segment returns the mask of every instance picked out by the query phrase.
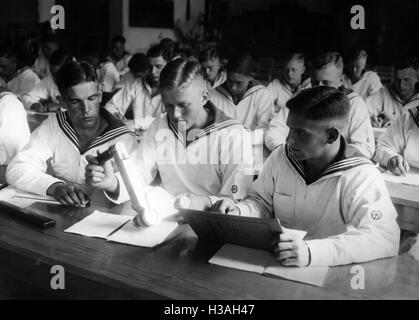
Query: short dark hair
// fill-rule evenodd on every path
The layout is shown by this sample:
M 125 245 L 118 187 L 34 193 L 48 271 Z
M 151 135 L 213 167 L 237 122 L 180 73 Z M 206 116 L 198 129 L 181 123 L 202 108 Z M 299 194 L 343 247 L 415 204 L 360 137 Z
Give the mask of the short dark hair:
M 238 73 L 253 77 L 255 74 L 256 69 L 256 65 L 255 60 L 250 53 L 244 52 L 238 52 L 234 54 L 229 58 L 226 68 L 227 72 Z
M 97 77 L 96 72 L 93 66 L 87 62 L 83 61 L 72 61 L 66 63 L 61 67 L 57 73 L 56 78 L 56 83 L 61 95 L 65 96 L 67 89 L 78 84 L 86 82 L 97 82 Z
M 345 93 L 342 92 L 335 88 L 326 86 L 320 86 L 304 90 L 296 96 L 289 100 L 286 105 L 291 111 L 299 114 L 303 114 L 306 118 L 314 120 L 320 120 L 345 117 L 348 115 L 350 108 L 350 103 L 348 98 Z
M 201 63 L 218 58 L 220 59 L 220 56 L 218 48 L 214 47 L 210 47 L 203 49 L 199 54 L 198 59 L 200 63 Z
M 126 39 L 122 36 L 120 35 L 116 35 L 118 36 L 114 36 L 111 40 L 111 44 L 118 43 L 126 44 L 124 43 L 126 43 Z
M 312 66 L 313 70 L 317 70 L 321 69 L 327 65 L 327 64 L 332 63 L 336 65 L 339 69 L 343 70 L 343 59 L 339 52 L 325 52 L 320 54 L 316 55 L 312 62 Z
M 151 58 L 154 58 L 162 56 L 163 58 L 166 62 L 170 61 L 172 57 L 171 54 L 172 54 L 171 50 L 162 45 L 153 45 L 147 52 L 147 56 Z
M 160 89 L 185 88 L 189 86 L 193 80 L 197 77 L 202 77 L 201 68 L 200 64 L 196 61 L 191 61 L 183 58 L 179 58 L 170 62 L 165 66 L 161 72 L 160 77 L 159 85 Z
M 128 64 L 129 70 L 133 73 L 145 73 L 150 70 L 149 58 L 144 54 L 142 53 L 137 53 L 133 55 Z

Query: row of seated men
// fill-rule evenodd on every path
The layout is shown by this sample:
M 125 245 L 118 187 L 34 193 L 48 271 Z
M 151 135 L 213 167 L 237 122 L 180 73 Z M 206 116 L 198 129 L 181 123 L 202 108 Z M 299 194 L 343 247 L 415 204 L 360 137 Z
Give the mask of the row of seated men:
M 308 231 L 305 240 L 286 234 L 281 235 L 273 247 L 273 252 L 284 265 L 339 265 L 393 256 L 398 253 L 400 232 L 396 222 L 396 211 L 390 199 L 380 172 L 370 159 L 375 155 L 375 159 L 396 174 L 404 174 L 417 160 L 418 123 L 416 107 L 405 109 L 378 141 L 376 150 L 368 109 L 362 97 L 343 87 L 343 61 L 337 53 L 325 53 L 312 63 L 311 88 L 299 91 L 289 90 L 289 99 L 275 114 L 274 101 L 269 90 L 254 80 L 254 61 L 248 53 L 238 53 L 229 59 L 225 69 L 221 69 L 211 81 L 209 74 L 214 64 L 181 58 L 169 59 L 163 45 L 149 49 L 145 73 L 137 79 L 131 68 L 132 81 L 117 92 L 104 108 L 100 107 L 102 95 L 100 80 L 93 65 L 82 61 L 66 61 L 57 71 L 53 78 L 57 87 L 59 108 L 29 136 L 24 108 L 15 95 L 4 88 L 0 98 L 1 131 L 0 140 L 2 170 L 8 183 L 22 190 L 52 196 L 65 205 L 84 205 L 88 199 L 82 185 L 87 185 L 104 191 L 109 200 L 118 203 L 128 200 L 128 193 L 112 161 L 99 165 L 95 156 L 117 142 L 124 143 L 134 162 L 140 183 L 146 188 L 159 173 L 162 187 L 175 197 L 188 196 L 192 208 L 246 216 L 279 218 L 285 227 Z M 274 120 L 281 115 L 281 110 L 287 110 L 285 139 L 274 148 L 257 179 L 253 181 L 253 153 L 248 131 L 267 128 L 265 139 Z M 134 121 L 127 126 L 123 122 L 126 112 L 123 108 L 126 99 L 132 109 Z M 148 115 L 144 110 L 154 98 L 162 108 Z M 291 88 L 291 72 L 279 80 L 284 88 Z M 293 55 L 285 66 L 292 62 L 301 65 L 301 55 Z M 147 96 L 136 105 L 141 84 Z M 140 143 L 131 129 L 144 129 Z M 215 82 L 223 77 L 227 80 L 212 88 Z

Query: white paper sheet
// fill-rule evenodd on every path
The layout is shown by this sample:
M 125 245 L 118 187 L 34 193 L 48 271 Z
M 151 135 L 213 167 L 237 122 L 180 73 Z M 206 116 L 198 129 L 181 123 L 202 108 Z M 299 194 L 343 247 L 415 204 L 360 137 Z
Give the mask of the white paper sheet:
M 131 221 L 126 224 L 119 230 L 109 237 L 107 240 L 110 241 L 128 244 L 145 247 L 153 247 L 163 242 L 177 227 L 179 223 L 168 221 L 164 221 L 158 225 L 145 228 L 136 228 Z
M 63 231 L 70 233 L 74 233 L 86 236 L 92 237 L 105 238 L 122 225 L 133 218 L 132 216 L 111 214 L 98 211 L 94 211 L 94 212 L 82 220 L 70 227 Z
M 415 168 L 411 168 L 407 174 L 406 176 L 397 176 L 392 174 L 391 172 L 387 171 L 383 174 L 383 178 L 387 181 L 410 185 L 419 186 L 419 169 Z
M 2 200 L 15 205 L 19 207 L 23 208 L 27 207 L 36 202 L 61 205 L 61 203 L 57 201 L 52 197 L 38 195 L 18 190 L 12 186 L 8 186 L 0 191 L 0 200 Z
M 247 248 L 229 244 L 225 244 L 208 262 L 217 265 L 268 275 L 275 276 L 290 280 L 309 284 L 317 286 L 323 286 L 325 280 L 328 272 L 329 267 L 287 267 L 283 266 L 276 260 L 272 257 L 270 253 L 266 251 Z

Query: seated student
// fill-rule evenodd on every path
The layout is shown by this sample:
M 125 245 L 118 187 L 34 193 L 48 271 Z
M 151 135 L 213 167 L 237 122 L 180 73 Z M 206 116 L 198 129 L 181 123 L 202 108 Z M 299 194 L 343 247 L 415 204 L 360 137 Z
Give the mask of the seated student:
M 174 197 L 188 194 L 193 209 L 209 209 L 219 196 L 240 199 L 244 198 L 252 179 L 251 175 L 253 163 L 250 141 L 246 138 L 248 134 L 241 124 L 228 118 L 208 100 L 208 93 L 205 81 L 201 75 L 199 63 L 180 59 L 176 59 L 165 66 L 160 76 L 160 88 L 163 102 L 166 108 L 167 114 L 160 115 L 145 132 L 138 148 L 130 156 L 135 165 L 142 185 L 147 186 L 152 182 L 159 172 L 162 187 Z M 97 165 L 96 160 L 89 157 L 89 165 L 86 170 L 86 181 L 92 186 L 105 190 L 111 199 L 118 203 L 129 199 L 124 185 L 118 175 L 112 175 L 104 174 L 106 168 Z
M 227 80 L 220 86 L 212 90 L 210 94 L 210 99 L 214 104 L 218 108 L 222 111 L 229 117 L 238 121 L 244 125 L 247 129 L 252 130 L 261 128 L 266 129 L 274 114 L 274 108 L 272 99 L 266 87 L 254 80 L 255 63 L 251 55 L 247 53 L 237 53 L 229 59 L 226 70 L 227 72 Z
M 6 86 L 8 90 L 15 94 L 20 98 L 24 94 L 30 91 L 40 82 L 39 78 L 34 72 L 20 56 L 18 52 L 11 49 L 6 49 L 0 52 L 0 77 L 2 77 L 6 83 Z
M 79 185 L 85 183 L 86 154 L 96 156 L 98 151 L 103 152 L 118 141 L 124 142 L 128 150 L 132 150 L 136 142 L 134 136 L 121 121 L 115 118 L 107 111 L 99 108 L 101 94 L 94 68 L 86 62 L 69 62 L 61 67 L 56 76 L 62 104 L 66 111 L 52 115 L 33 133 L 27 146 L 12 161 L 8 167 L 6 176 L 8 183 L 22 190 L 42 195 L 49 195 L 66 205 L 85 205 L 86 196 Z
M 311 77 L 312 86 L 324 85 L 338 88 L 348 96 L 351 107 L 349 111 L 349 115 L 348 120 L 343 130 L 342 134 L 345 138 L 348 144 L 346 151 L 348 156 L 353 154 L 363 156 L 367 158 L 372 158 L 375 150 L 375 142 L 371 124 L 369 120 L 368 111 L 364 101 L 362 98 L 350 90 L 343 88 L 342 83 L 343 61 L 340 55 L 334 51 L 319 55 L 313 62 L 313 71 Z M 285 142 L 289 129 L 286 123 L 286 117 L 277 118 L 268 130 L 270 136 L 265 135 L 265 143 L 268 141 L 269 147 L 272 150 Z M 271 140 L 267 140 L 268 136 Z
M 125 50 L 125 46 L 126 40 L 123 36 L 116 36 L 112 38 L 111 43 L 111 51 L 109 57 L 112 60 L 116 67 L 116 68 L 121 76 L 129 71 L 128 63 L 131 58 L 131 55 Z
M 50 67 L 49 60 L 51 56 L 55 51 L 59 50 L 60 44 L 59 46 L 59 41 L 57 35 L 53 34 L 47 34 L 41 38 L 41 49 L 38 56 L 35 61 L 32 67 L 33 71 L 37 74 L 40 79 L 42 79 L 50 74 Z
M 349 116 L 350 103 L 346 95 L 334 88 L 321 86 L 306 90 L 290 100 L 287 105 L 290 111 L 287 122 L 290 129 L 286 144 L 281 146 L 274 151 L 265 163 L 261 173 L 250 189 L 248 198 L 242 202 L 236 203 L 230 200 L 217 201 L 213 209 L 223 213 L 266 218 L 278 218 L 284 227 L 307 231 L 306 241 L 289 233 L 281 234 L 273 250 L 283 265 L 310 266 L 324 265 L 331 266 L 358 263 L 398 255 L 400 231 L 396 221 L 397 215 L 380 172 L 371 161 L 363 157 L 345 157 L 346 143 L 342 133 Z
M 382 166 L 386 168 L 396 175 L 406 175 L 411 166 L 419 169 L 419 107 L 415 107 L 404 113 L 392 123 L 392 125 L 378 138 L 376 153 L 374 159 L 377 162 Z
M 160 72 L 171 58 L 167 51 L 161 46 L 157 45 L 150 48 L 147 53 L 149 60 L 151 71 L 146 78 L 139 78 L 135 81 L 127 85 L 116 93 L 106 105 L 105 108 L 120 119 L 125 119 L 125 114 L 128 109 L 132 108 L 134 117 L 134 121 L 125 122 L 130 129 L 144 129 L 148 128 L 154 119 L 164 112 L 164 107 L 161 100 L 161 96 L 158 88 Z
M 150 75 L 151 69 L 149 58 L 145 54 L 141 53 L 137 53 L 132 56 L 128 65 L 130 70 L 130 71 L 123 75 L 120 80 L 114 87 L 120 89 L 130 85 L 131 85 L 139 79 L 143 79 Z
M 352 90 L 360 96 L 365 100 L 369 97 L 377 94 L 382 87 L 383 86 L 381 82 L 380 78 L 376 72 L 367 69 L 367 58 L 368 56 L 366 50 L 357 50 L 350 56 L 348 65 L 347 70 Z
M 267 87 L 273 97 L 276 113 L 274 117 L 271 121 L 265 135 L 265 144 L 270 151 L 274 150 L 282 141 L 278 141 L 277 128 L 286 121 L 289 111 L 286 107 L 286 102 L 301 91 L 311 87 L 310 78 L 303 81 L 303 75 L 305 71 L 305 62 L 304 55 L 300 53 L 292 53 L 285 57 L 284 65 L 282 70 L 283 76 L 279 79 L 274 79 Z
M 22 104 L 15 95 L 5 89 L 0 87 L 0 184 L 6 183 L 6 169 L 8 164 L 19 151 L 22 150 L 29 140 L 30 134 L 25 110 Z
M 60 67 L 64 64 L 73 60 L 73 56 L 67 52 L 61 50 L 57 50 L 49 57 L 50 73 L 41 80 L 30 92 L 26 93 L 21 97 L 24 105 L 27 110 L 33 110 L 39 112 L 56 112 L 60 110 L 60 105 L 57 96 L 59 96 L 59 92 L 54 79 Z
M 416 90 L 415 86 L 418 81 L 416 74 L 415 67 L 416 59 L 412 58 L 402 58 L 395 64 L 394 68 L 395 72 L 392 84 L 382 87 L 377 94 L 368 98 L 367 101 L 368 108 L 371 118 L 372 125 L 375 127 L 387 127 L 406 110 L 419 105 L 419 94 Z
M 274 102 L 276 112 L 280 111 L 286 106 L 286 102 L 301 91 L 311 87 L 310 78 L 303 80 L 303 76 L 305 72 L 305 59 L 303 54 L 298 52 L 294 52 L 284 57 L 281 77 L 273 80 L 267 87 L 270 92 Z
M 221 62 L 219 53 L 217 48 L 213 47 L 209 47 L 201 51 L 198 58 L 203 70 L 205 79 L 208 83 L 209 88 L 213 89 L 223 84 L 227 80 L 226 72 Z

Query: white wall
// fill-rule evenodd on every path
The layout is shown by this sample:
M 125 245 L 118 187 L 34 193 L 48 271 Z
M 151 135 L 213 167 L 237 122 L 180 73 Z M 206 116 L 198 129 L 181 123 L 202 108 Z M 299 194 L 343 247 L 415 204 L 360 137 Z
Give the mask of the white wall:
M 129 0 L 123 0 L 123 34 L 126 39 L 126 48 L 130 53 L 142 52 L 146 52 L 151 45 L 158 43 L 160 39 L 168 37 L 177 40 L 173 29 L 144 28 L 130 27 L 129 24 Z M 174 0 L 174 22 L 180 20 L 181 24 L 188 28 L 189 25 L 186 21 L 186 8 L 187 0 Z M 191 0 L 191 20 L 193 21 L 196 16 L 201 12 L 204 13 L 205 4 L 205 0 Z
M 38 0 L 38 4 L 39 22 L 41 23 L 51 19 L 52 15 L 50 13 L 51 7 L 54 6 L 55 2 L 55 0 Z

